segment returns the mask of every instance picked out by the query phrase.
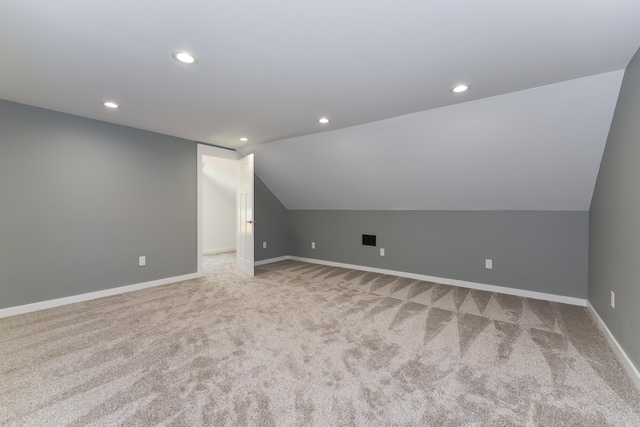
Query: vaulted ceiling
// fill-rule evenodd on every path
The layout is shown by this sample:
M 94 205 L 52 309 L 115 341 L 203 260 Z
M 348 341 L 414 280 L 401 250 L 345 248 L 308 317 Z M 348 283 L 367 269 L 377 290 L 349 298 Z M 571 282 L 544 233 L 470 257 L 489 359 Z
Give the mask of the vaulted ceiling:
M 244 154 L 255 152 L 257 173 L 286 207 L 292 209 L 383 209 L 466 210 L 588 210 L 623 74 L 617 71 L 440 108 L 324 133 L 298 137 L 240 150 Z
M 287 207 L 310 208 L 549 209 L 582 209 L 588 205 L 620 81 L 622 71 L 640 44 L 640 3 L 636 0 L 422 1 L 385 2 L 329 0 L 323 2 L 242 0 L 161 2 L 156 0 L 117 1 L 109 0 L 10 0 L 0 3 L 0 98 L 258 154 L 258 172 Z M 336 183 L 339 176 L 348 181 L 359 176 L 383 192 L 374 194 L 365 183 L 338 189 L 311 185 L 304 196 L 285 181 L 305 182 L 313 176 L 316 182 Z M 380 196 L 408 183 L 411 190 L 421 181 L 421 203 L 405 195 L 380 200 Z M 178 50 L 188 50 L 200 59 L 196 65 L 179 64 L 170 54 Z M 456 95 L 449 90 L 458 82 L 472 85 L 468 92 Z M 309 166 L 307 158 L 321 159 L 333 153 L 324 166 Z M 120 103 L 120 109 L 108 110 L 101 103 L 108 100 Z M 322 115 L 332 119 L 326 126 L 316 122 Z M 378 177 L 387 166 L 386 178 Z

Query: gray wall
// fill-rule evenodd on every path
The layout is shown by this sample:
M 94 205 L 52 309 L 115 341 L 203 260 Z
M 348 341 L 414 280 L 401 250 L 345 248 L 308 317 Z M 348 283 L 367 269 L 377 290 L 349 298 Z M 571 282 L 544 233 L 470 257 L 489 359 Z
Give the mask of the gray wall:
M 254 230 L 254 259 L 257 261 L 289 255 L 289 235 L 287 213 L 286 209 L 257 175 L 255 175 L 254 186 L 254 203 L 256 224 Z M 267 241 L 267 249 L 263 248 L 263 242 Z
M 475 282 L 579 298 L 587 298 L 588 217 L 587 211 L 334 211 L 290 210 L 288 214 L 291 231 L 291 255 Z M 361 234 L 377 234 L 378 247 L 361 246 Z M 484 261 L 487 257 L 493 260 L 493 270 L 485 270 Z M 386 257 L 379 257 L 379 247 L 385 247 Z M 316 249 L 311 249 L 311 241 L 316 241 Z
M 625 74 L 596 184 L 590 212 L 589 289 L 588 293 L 590 302 L 616 338 L 636 367 L 640 367 L 640 91 L 640 51 L 638 51 L 627 68 Z M 611 290 L 616 293 L 616 307 L 611 309 L 609 302 Z
M 196 185 L 196 143 L 176 138 L 0 100 L 0 308 L 9 307 L 197 272 Z M 147 267 L 138 267 L 138 255 L 147 255 Z

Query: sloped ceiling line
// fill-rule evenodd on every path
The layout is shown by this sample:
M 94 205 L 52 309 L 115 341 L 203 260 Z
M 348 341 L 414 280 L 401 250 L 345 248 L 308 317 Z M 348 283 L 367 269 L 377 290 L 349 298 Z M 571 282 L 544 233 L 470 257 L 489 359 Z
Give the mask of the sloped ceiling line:
M 449 210 L 588 210 L 624 72 L 616 71 L 526 90 L 318 134 L 308 135 L 242 149 L 241 154 L 255 153 L 257 174 L 288 209 Z

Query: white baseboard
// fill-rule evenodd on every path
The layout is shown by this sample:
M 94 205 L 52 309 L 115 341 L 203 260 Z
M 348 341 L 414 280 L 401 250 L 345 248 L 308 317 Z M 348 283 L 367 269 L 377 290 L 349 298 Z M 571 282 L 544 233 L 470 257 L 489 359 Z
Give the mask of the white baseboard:
M 7 317 L 37 311 L 60 306 L 119 294 L 125 293 L 148 288 L 192 279 L 202 277 L 201 273 L 190 274 L 130 285 L 77 295 L 50 300 L 34 303 L 19 306 L 0 309 L 0 318 Z
M 272 258 L 258 261 L 254 262 L 254 266 L 258 266 L 265 265 L 278 262 L 285 261 L 291 259 L 291 257 L 289 256 L 282 256 L 280 257 Z
M 618 358 L 624 369 L 640 391 L 640 373 L 625 352 L 590 302 L 591 301 L 587 301 L 587 308 L 592 318 L 607 340 Z
M 234 247 L 229 247 L 231 248 L 213 249 L 207 250 L 203 250 L 202 254 L 205 255 L 209 255 L 221 253 L 230 252 L 234 251 L 237 249 Z
M 285 260 L 292 260 L 311 263 L 359 270 L 420 280 L 486 291 L 525 297 L 586 307 L 588 300 L 579 298 L 546 293 L 518 289 L 500 286 L 472 282 L 431 276 L 392 270 L 364 266 L 293 256 L 283 256 L 281 257 L 260 261 L 254 265 L 262 265 Z
M 610 331 L 588 300 L 578 298 L 498 286 L 430 276 L 391 270 L 349 264 L 294 256 L 286 256 L 260 261 L 261 265 L 286 260 L 291 260 L 344 268 L 354 269 L 415 279 L 487 291 L 563 303 L 580 306 L 586 306 L 593 319 L 606 338 L 623 367 L 636 386 L 640 389 L 640 373 Z

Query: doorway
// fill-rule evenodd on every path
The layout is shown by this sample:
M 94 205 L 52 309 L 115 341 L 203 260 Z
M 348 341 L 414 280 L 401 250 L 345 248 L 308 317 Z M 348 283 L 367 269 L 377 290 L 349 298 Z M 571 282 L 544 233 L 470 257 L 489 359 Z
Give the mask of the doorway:
M 202 204 L 202 224 L 203 244 L 202 251 L 203 255 L 208 255 L 236 251 L 236 202 L 237 184 L 236 161 L 207 155 L 203 155 L 202 172 L 202 186 L 201 190 Z
M 253 165 L 253 154 L 242 160 L 236 151 L 206 145 L 198 144 L 197 149 L 198 170 L 197 179 L 197 272 L 203 275 L 203 255 L 237 250 L 236 261 L 239 269 L 253 277 L 253 180 L 254 176 Z M 250 168 L 243 166 L 250 157 Z M 238 203 L 238 199 L 245 200 L 243 204 Z M 251 184 L 247 194 L 247 183 Z M 246 184 L 241 187 L 241 182 Z

